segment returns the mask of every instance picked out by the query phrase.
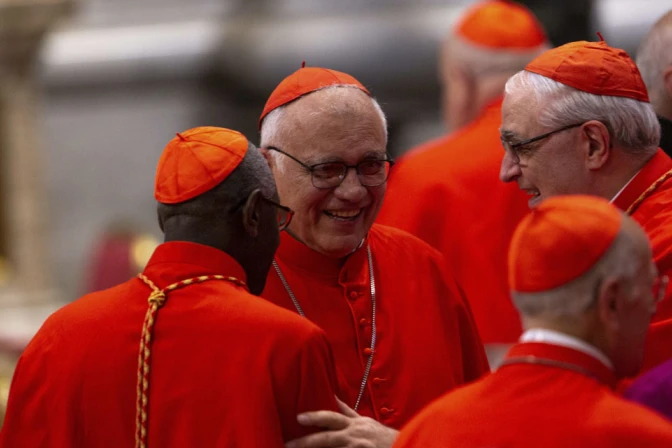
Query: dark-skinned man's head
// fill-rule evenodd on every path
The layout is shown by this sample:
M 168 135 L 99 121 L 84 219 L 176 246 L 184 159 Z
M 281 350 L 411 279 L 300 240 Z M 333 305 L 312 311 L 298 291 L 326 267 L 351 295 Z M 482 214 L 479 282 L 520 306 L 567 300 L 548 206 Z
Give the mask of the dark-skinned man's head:
M 274 181 L 267 163 L 253 145 L 240 133 L 226 129 L 214 127 L 199 127 L 180 133 L 168 144 L 161 158 L 157 169 L 156 192 L 159 224 L 165 236 L 165 241 L 186 241 L 210 246 L 225 252 L 238 261 L 246 272 L 248 287 L 253 294 L 261 294 L 276 250 L 279 244 L 279 232 L 282 219 L 288 219 L 288 212 L 277 205 L 278 197 Z

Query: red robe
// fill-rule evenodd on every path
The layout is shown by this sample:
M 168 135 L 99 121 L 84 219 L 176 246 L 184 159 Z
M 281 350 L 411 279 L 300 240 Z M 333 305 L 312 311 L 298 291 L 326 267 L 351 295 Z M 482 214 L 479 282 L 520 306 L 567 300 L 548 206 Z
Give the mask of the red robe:
M 612 371 L 596 358 L 573 349 L 542 343 L 521 343 L 513 347 L 507 355 L 502 366 L 494 373 L 479 381 L 448 394 L 435 402 L 421 413 L 401 432 L 394 448 L 422 447 L 501 448 L 659 448 L 672 446 L 672 423 L 640 405 L 626 401 L 615 394 L 611 388 L 616 383 Z
M 672 178 L 668 178 L 654 190 L 634 211 L 632 216 L 645 230 L 651 242 L 654 259 L 660 273 L 672 277 Z M 664 299 L 658 306 L 658 310 L 652 321 L 647 339 L 643 373 L 672 357 L 672 286 L 667 291 Z M 614 201 L 614 204 L 623 210 L 628 210 L 638 198 L 668 171 L 672 170 L 672 159 L 659 149 L 657 154 L 645 165 Z
M 451 278 L 447 277 L 442 256 L 422 241 L 397 229 L 374 224 L 364 245 L 344 260 L 332 259 L 315 252 L 286 233 L 282 234 L 280 247 L 276 257 L 281 270 L 307 318 L 325 330 L 334 352 L 340 383 L 339 397 L 351 406 L 355 404 L 370 351 L 372 310 L 366 245 L 370 244 L 373 257 L 376 298 L 377 343 L 366 391 L 359 409 L 360 414 L 371 417 L 390 427 L 399 428 L 429 402 L 455 387 L 478 378 L 490 370 L 468 306 Z M 271 270 L 263 297 L 290 310 L 296 310 L 277 273 Z
M 504 152 L 500 141 L 501 103 L 499 99 L 486 108 L 480 117 L 458 132 L 423 145 L 401 158 L 392 170 L 385 201 L 377 222 L 405 230 L 423 239 L 442 253 L 469 302 L 484 343 L 514 343 L 522 332 L 519 316 L 510 300 L 507 278 L 507 256 L 509 242 L 518 223 L 529 210 L 526 195 L 514 184 L 504 184 L 499 179 L 500 166 Z
M 296 414 L 308 410 L 337 409 L 332 355 L 324 333 L 314 325 L 249 293 L 246 288 L 227 281 L 212 281 L 190 285 L 167 293 L 165 305 L 158 311 L 151 350 L 148 443 L 150 447 L 283 447 L 284 442 L 311 432 L 296 422 Z M 34 337 L 19 360 L 11 388 L 6 418 L 0 437 L 1 448 L 38 447 L 133 447 L 135 442 L 136 396 L 139 340 L 151 290 L 138 277 L 111 289 L 87 295 L 54 313 Z M 160 288 L 193 277 L 216 274 L 245 279 L 243 268 L 225 253 L 210 247 L 184 242 L 169 242 L 157 248 L 143 273 Z

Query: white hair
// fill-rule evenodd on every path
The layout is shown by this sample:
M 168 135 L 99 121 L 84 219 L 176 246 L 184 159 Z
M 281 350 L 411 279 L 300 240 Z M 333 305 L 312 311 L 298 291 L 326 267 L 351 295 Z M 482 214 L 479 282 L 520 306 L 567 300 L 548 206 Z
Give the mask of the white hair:
M 473 44 L 457 36 L 451 35 L 446 44 L 447 58 L 451 61 L 458 61 L 476 76 L 503 73 L 514 73 L 523 69 L 527 64 L 550 48 L 549 43 L 544 43 L 531 49 L 520 50 L 506 49 L 495 50 Z
M 669 12 L 659 19 L 642 41 L 637 52 L 636 62 L 649 93 L 650 100 L 655 110 L 660 111 L 666 102 L 672 102 L 664 87 L 663 73 L 666 67 L 672 64 L 672 11 Z M 671 103 L 668 107 L 672 107 Z
M 260 137 L 260 148 L 266 147 L 274 142 L 286 140 L 290 131 L 282 126 L 282 120 L 286 112 L 286 104 L 275 109 L 265 116 L 261 124 Z M 375 98 L 370 97 L 373 107 L 381 120 L 385 135 L 385 143 L 387 143 L 388 135 L 387 119 L 381 107 Z M 340 101 L 331 101 L 326 104 L 325 108 L 330 108 L 339 113 L 346 113 L 351 110 L 348 103 Z M 332 90 L 336 94 L 345 93 L 344 88 L 350 89 L 355 88 L 361 91 L 359 87 L 355 85 L 345 84 L 326 86 L 315 91 Z M 279 153 L 272 151 L 269 153 L 274 159 L 278 171 L 283 172 L 284 168 L 284 157 L 280 157 Z M 310 113 L 315 115 L 321 113 L 325 110 L 317 110 Z
M 641 258 L 638 254 L 638 241 L 630 236 L 622 229 L 610 247 L 600 259 L 589 271 L 573 281 L 552 290 L 535 293 L 524 293 L 513 291 L 512 296 L 513 303 L 521 314 L 526 317 L 550 319 L 549 320 L 578 317 L 592 306 L 596 298 L 597 291 L 601 281 L 606 277 L 614 277 L 624 281 L 632 287 L 641 265 Z
M 510 95 L 520 92 L 533 92 L 538 103 L 543 105 L 538 117 L 539 122 L 543 127 L 556 128 L 597 119 L 606 126 L 613 141 L 632 155 L 650 155 L 658 147 L 660 139 L 660 125 L 650 103 L 623 97 L 590 94 L 537 74 L 526 71 L 520 71 L 510 78 L 505 85 L 505 94 Z

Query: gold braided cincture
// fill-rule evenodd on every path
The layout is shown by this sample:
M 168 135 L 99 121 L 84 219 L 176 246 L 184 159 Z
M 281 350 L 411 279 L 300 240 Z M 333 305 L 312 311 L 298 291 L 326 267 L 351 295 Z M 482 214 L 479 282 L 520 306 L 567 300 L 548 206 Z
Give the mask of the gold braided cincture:
M 658 188 L 667 180 L 672 177 L 672 170 L 667 172 L 657 180 L 632 203 L 625 213 L 628 215 L 632 215 L 639 206 Z
M 240 286 L 246 287 L 246 283 L 234 277 L 218 275 L 208 275 L 187 279 L 170 285 L 162 290 L 157 287 L 149 278 L 142 274 L 138 274 L 138 278 L 151 288 L 152 292 L 148 298 L 149 307 L 146 313 L 143 324 L 139 350 L 137 380 L 136 401 L 136 429 L 135 434 L 136 448 L 146 448 L 148 431 L 148 400 L 151 346 L 153 330 L 159 308 L 165 304 L 167 293 L 186 286 L 213 280 L 227 281 L 232 282 Z

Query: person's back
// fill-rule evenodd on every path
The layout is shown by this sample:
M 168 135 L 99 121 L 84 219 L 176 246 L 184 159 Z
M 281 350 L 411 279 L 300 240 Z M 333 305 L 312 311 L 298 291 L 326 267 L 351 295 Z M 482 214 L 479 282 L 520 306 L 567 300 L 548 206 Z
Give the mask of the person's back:
M 420 416 L 402 432 L 396 447 L 447 447 L 474 448 L 495 447 L 518 448 L 617 448 L 658 448 L 672 445 L 672 425 L 661 417 L 639 405 L 628 402 L 617 395 L 605 385 L 585 373 L 551 365 L 535 364 L 512 364 L 503 366 L 487 377 L 443 397 L 422 412 Z
M 113 288 L 87 295 L 59 310 L 48 319 L 26 349 L 18 363 L 10 393 L 7 416 L 0 437 L 0 447 L 38 446 L 81 447 L 159 446 L 280 447 L 288 441 L 313 431 L 297 423 L 296 414 L 307 410 L 336 409 L 332 355 L 324 333 L 313 324 L 254 295 L 261 291 L 278 241 L 278 218 L 270 172 L 258 152 L 244 140 L 241 159 L 234 162 L 225 180 L 204 193 L 176 193 L 157 186 L 160 222 L 167 240 L 157 248 L 142 275 Z M 240 134 L 214 128 L 198 128 L 177 136 L 192 146 L 213 139 L 230 148 Z M 271 183 L 256 189 L 249 173 L 266 174 Z M 183 159 L 175 168 L 168 157 L 158 171 L 188 168 Z M 243 198 L 243 210 L 231 200 Z M 213 157 L 218 169 L 227 163 Z M 211 205 L 222 210 L 214 214 Z M 239 232 L 244 226 L 249 234 Z M 242 215 L 240 228 L 236 220 Z
M 605 199 L 587 196 L 557 196 L 546 200 L 521 222 L 513 236 L 509 253 L 509 280 L 512 298 L 526 330 L 494 373 L 441 398 L 420 413 L 401 433 L 395 447 L 505 447 L 510 448 L 559 447 L 655 447 L 672 446 L 672 423 L 640 405 L 627 401 L 615 393 L 618 379 L 637 373 L 642 364 L 646 331 L 667 284 L 666 277 L 660 275 L 653 262 L 650 244 L 642 228 Z
M 401 157 L 391 173 L 387 194 L 378 222 L 408 231 L 429 243 L 444 255 L 469 301 L 483 342 L 487 344 L 513 343 L 521 332 L 520 321 L 509 300 L 505 274 L 508 242 L 520 219 L 528 212 L 527 195 L 511 185 L 502 185 L 498 178 L 503 152 L 499 134 L 503 88 L 507 78 L 548 47 L 544 30 L 529 10 L 512 2 L 484 1 L 469 9 L 448 36 L 443 46 L 441 68 L 444 96 L 444 118 L 451 133 L 417 147 Z
M 506 248 L 517 223 L 528 211 L 527 196 L 513 185 L 503 185 L 498 178 L 502 151 L 499 136 L 500 109 L 501 101 L 497 101 L 488 107 L 477 121 L 455 133 L 426 143 L 402 157 L 392 171 L 384 204 L 378 222 L 410 232 L 440 251 L 449 263 L 450 268 L 469 302 L 484 344 L 508 343 L 514 341 L 521 333 L 520 321 L 508 299 L 505 276 L 496 274 L 506 267 Z M 489 281 L 482 281 L 485 274 Z

